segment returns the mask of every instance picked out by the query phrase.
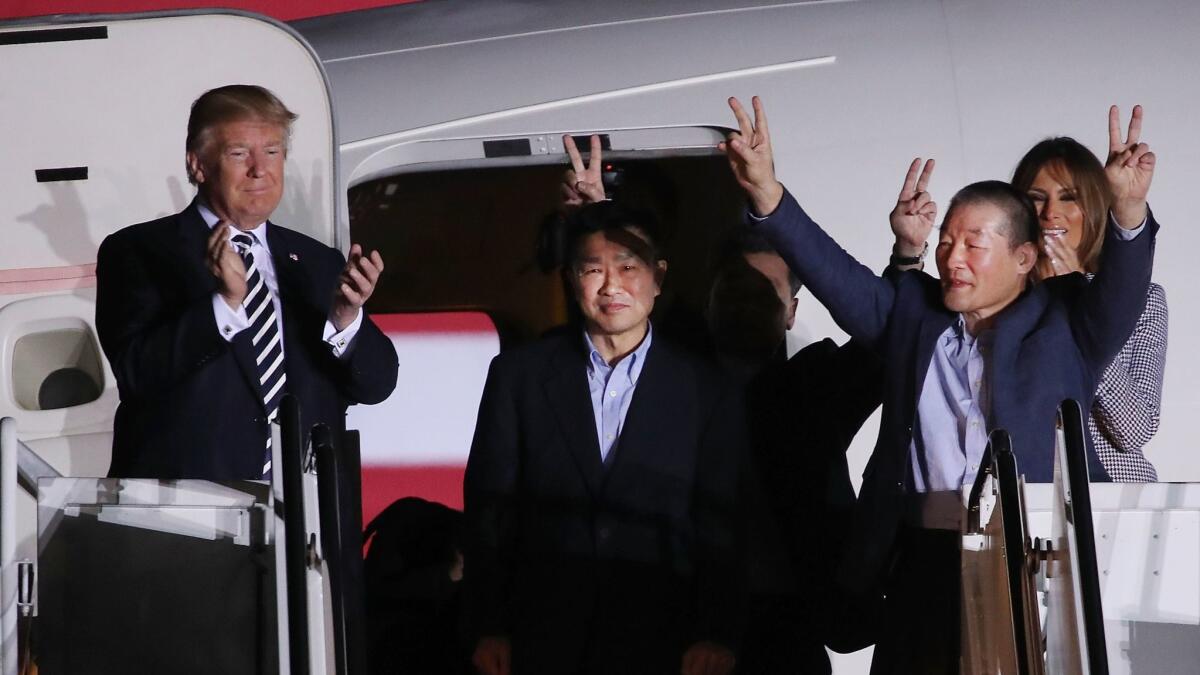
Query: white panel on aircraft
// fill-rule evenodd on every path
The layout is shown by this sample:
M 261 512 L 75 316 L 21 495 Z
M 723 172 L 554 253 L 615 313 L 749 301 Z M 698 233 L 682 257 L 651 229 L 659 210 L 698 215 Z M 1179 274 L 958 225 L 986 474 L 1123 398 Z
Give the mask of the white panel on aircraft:
M 182 210 L 195 195 L 184 170 L 184 142 L 190 103 L 207 89 L 233 83 L 262 84 L 276 93 L 298 115 L 287 167 L 287 192 L 273 219 L 332 244 L 335 212 L 332 115 L 322 71 L 308 47 L 283 25 L 243 15 L 208 14 L 135 18 L 69 24 L 0 26 L 0 126 L 5 132 L 5 152 L 0 157 L 0 184 L 5 185 L 5 199 L 0 202 L 0 223 L 4 223 L 6 244 L 0 252 L 0 270 L 6 270 L 5 281 L 18 280 L 13 271 L 25 270 L 24 281 L 51 278 L 34 270 L 93 264 L 100 240 L 118 228 Z M 71 32 L 30 35 L 32 30 Z

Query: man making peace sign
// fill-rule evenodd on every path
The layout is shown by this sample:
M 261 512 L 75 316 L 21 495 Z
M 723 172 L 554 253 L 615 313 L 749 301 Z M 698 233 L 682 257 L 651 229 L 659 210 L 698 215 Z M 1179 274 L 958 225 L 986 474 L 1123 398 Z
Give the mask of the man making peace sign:
M 1115 115 L 1110 116 L 1110 180 L 1118 184 L 1099 271 L 1091 283 L 1077 273 L 1030 285 L 1029 276 L 1037 261 L 1037 216 L 1027 196 L 1001 181 L 984 181 L 964 187 L 951 200 L 941 227 L 935 256 L 939 279 L 916 271 L 880 278 L 852 258 L 815 224 L 775 177 L 767 118 L 761 102 L 755 97 L 753 121 L 736 99 L 729 100 L 740 127 L 721 146 L 753 209 L 751 219 L 844 330 L 879 353 L 886 365 L 883 413 L 878 441 L 866 469 L 853 530 L 837 576 L 836 607 L 871 607 L 886 595 L 872 673 L 958 672 L 958 580 L 957 537 L 962 509 L 960 490 L 974 482 L 990 430 L 1007 430 L 1021 471 L 1032 482 L 1052 481 L 1056 410 L 1063 399 L 1073 398 L 1089 409 L 1099 377 L 1130 334 L 1141 311 L 1150 280 L 1157 224 L 1145 203 L 1156 159 L 1139 139 L 1141 118 L 1136 115 L 1127 140 L 1122 142 Z M 935 218 L 925 191 L 926 177 L 918 178 L 914 161 L 897 207 L 913 226 Z M 1093 451 L 1087 457 L 1092 480 L 1108 478 Z M 837 621 L 831 621 L 830 644 L 838 649 Z M 895 252 L 910 257 L 916 250 Z

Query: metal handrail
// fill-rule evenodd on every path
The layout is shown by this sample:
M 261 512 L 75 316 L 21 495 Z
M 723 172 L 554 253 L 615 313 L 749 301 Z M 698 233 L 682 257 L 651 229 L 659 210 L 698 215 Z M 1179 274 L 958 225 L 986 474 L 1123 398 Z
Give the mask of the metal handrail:
M 18 440 L 17 469 L 18 484 L 32 497 L 37 498 L 37 486 L 39 478 L 57 478 L 63 475 L 22 441 Z
M 1044 656 L 1034 589 L 1033 569 L 1030 565 L 1030 542 L 1027 534 L 1020 478 L 1009 435 L 1004 430 L 994 430 L 988 440 L 994 460 L 994 471 L 999 484 L 1001 513 L 1004 527 L 1004 542 L 1012 620 L 1019 673 L 1032 675 L 1044 672 Z
M 340 470 L 332 434 L 326 425 L 322 424 L 313 428 L 311 435 L 311 445 L 316 464 L 318 495 L 320 506 L 320 520 L 326 567 L 329 577 L 336 667 L 338 675 L 344 675 L 349 672 L 347 656 L 347 624 L 345 611 L 343 581 L 343 534 L 341 524 Z
M 62 475 L 27 445 L 17 438 L 17 424 L 15 419 L 7 417 L 0 419 L 0 598 L 4 599 L 0 614 L 0 675 L 16 675 L 20 667 L 21 635 L 23 631 L 17 628 L 20 617 L 28 618 L 32 610 L 33 563 L 16 559 L 17 535 L 16 510 L 16 489 L 19 485 L 25 492 L 36 499 L 38 492 L 38 479 L 45 477 L 57 477 Z
M 283 505 L 277 504 L 277 508 L 282 507 L 284 515 L 284 545 L 286 564 L 286 586 L 289 660 L 292 675 L 306 675 L 311 672 L 309 658 L 307 593 L 306 588 L 306 563 L 307 543 L 305 539 L 304 504 L 302 479 L 304 446 L 298 402 L 291 394 L 283 395 L 278 412 L 281 443 L 279 456 L 283 458 L 282 466 L 273 467 L 283 488 Z
M 16 543 L 16 497 L 14 487 L 17 482 L 17 457 L 18 453 L 16 421 L 11 417 L 0 419 L 0 596 L 4 601 L 0 621 L 0 667 L 4 675 L 16 675 L 18 666 L 17 609 L 15 602 L 9 602 L 16 592 L 16 570 L 15 565 Z
M 330 590 L 337 675 L 354 675 L 366 672 L 366 650 L 363 626 L 364 622 L 362 603 L 361 512 L 357 506 L 362 500 L 357 478 L 360 474 L 360 456 L 356 432 L 345 432 L 335 435 L 324 425 L 317 425 L 312 432 L 312 448 L 316 459 L 321 528 L 326 569 L 330 583 Z
M 1071 519 L 1074 527 L 1076 552 L 1079 563 L 1079 582 L 1089 670 L 1090 675 L 1108 675 L 1107 652 L 1093 522 L 1089 485 L 1090 481 L 1087 462 L 1087 427 L 1082 406 L 1074 399 L 1065 399 L 1060 406 L 1059 417 L 1063 430 L 1066 475 L 1063 479 L 1069 492 Z

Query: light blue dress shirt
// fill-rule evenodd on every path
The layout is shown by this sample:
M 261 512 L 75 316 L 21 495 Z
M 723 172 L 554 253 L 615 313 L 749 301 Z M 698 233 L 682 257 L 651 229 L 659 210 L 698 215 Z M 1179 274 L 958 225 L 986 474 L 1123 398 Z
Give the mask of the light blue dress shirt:
M 606 462 L 612 449 L 618 440 L 652 341 L 652 328 L 648 326 L 646 337 L 634 351 L 611 366 L 601 357 L 593 342 L 585 331 L 584 336 L 589 356 L 587 360 L 587 374 L 602 462 Z
M 277 276 L 267 237 L 267 222 L 247 231 L 253 242 L 250 250 L 264 283 L 271 292 L 282 351 L 286 352 L 284 341 L 283 316 Z M 232 341 L 236 334 L 251 326 L 243 305 L 234 310 L 228 306 L 218 292 L 214 292 L 212 298 L 214 316 L 221 335 L 227 342 Z M 329 319 L 325 323 L 322 339 L 326 341 L 335 357 L 341 358 L 348 350 L 361 326 L 363 315 L 361 307 L 352 323 L 339 332 Z M 219 217 L 201 200 L 197 200 L 198 212 L 211 231 L 219 221 Z M 230 241 L 239 230 L 230 226 L 228 234 Z
M 987 368 L 994 331 L 986 330 L 974 337 L 966 329 L 962 316 L 939 336 L 917 405 L 917 417 L 910 449 L 914 492 L 956 491 L 974 482 L 987 441 L 991 408 Z

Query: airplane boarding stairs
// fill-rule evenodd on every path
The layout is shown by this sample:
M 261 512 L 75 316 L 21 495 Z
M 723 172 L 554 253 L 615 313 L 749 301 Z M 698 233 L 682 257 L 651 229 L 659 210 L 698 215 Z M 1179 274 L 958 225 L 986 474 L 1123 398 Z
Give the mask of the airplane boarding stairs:
M 337 435 L 317 426 L 307 439 L 301 431 L 296 400 L 285 396 L 273 428 L 274 482 L 122 479 L 62 477 L 17 439 L 14 419 L 0 420 L 0 675 L 36 672 L 42 675 L 73 673 L 363 673 L 365 660 L 361 579 L 361 528 L 357 433 Z M 16 560 L 14 503 L 18 486 L 36 496 L 38 516 L 37 561 Z
M 980 473 L 965 500 L 967 511 L 962 540 L 962 581 L 961 672 L 968 675 L 1015 674 L 1023 675 L 1194 674 L 1200 671 L 1200 516 L 1200 484 L 1088 484 L 1084 414 L 1076 401 L 1065 400 L 1059 410 L 1053 484 L 1026 484 L 1020 476 L 1007 432 L 993 431 Z
M 270 485 L 255 480 L 224 483 L 63 477 L 19 441 L 13 419 L 0 420 L 0 675 L 16 675 L 35 661 L 40 674 L 142 672 L 315 673 L 365 673 L 357 434 L 337 438 L 319 427 L 305 440 L 295 402 L 288 397 L 273 428 L 277 476 Z M 966 498 L 962 546 L 962 672 L 967 674 L 1194 673 L 1200 652 L 1200 486 L 1186 484 L 1088 485 L 1081 410 L 1070 400 L 1061 408 L 1054 484 L 1027 485 L 1020 479 L 1006 433 L 993 432 L 981 473 Z M 18 485 L 38 500 L 38 560 L 16 560 L 14 502 Z

